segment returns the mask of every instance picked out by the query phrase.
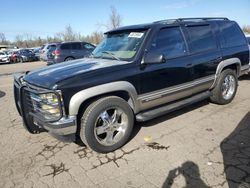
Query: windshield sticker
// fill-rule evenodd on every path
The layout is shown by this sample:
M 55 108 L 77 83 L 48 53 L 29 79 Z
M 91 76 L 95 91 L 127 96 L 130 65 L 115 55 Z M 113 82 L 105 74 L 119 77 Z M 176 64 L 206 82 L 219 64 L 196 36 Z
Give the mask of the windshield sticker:
M 144 33 L 136 32 L 131 32 L 128 36 L 128 37 L 133 38 L 141 38 L 142 37 Z

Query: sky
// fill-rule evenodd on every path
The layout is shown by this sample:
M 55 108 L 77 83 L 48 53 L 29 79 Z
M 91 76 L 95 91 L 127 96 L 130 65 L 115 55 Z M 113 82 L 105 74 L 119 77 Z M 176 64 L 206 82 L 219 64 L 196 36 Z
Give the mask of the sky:
M 153 1 L 147 0 L 67 0 L 1 0 L 0 27 L 0 32 L 4 33 L 7 39 L 13 41 L 17 35 L 29 34 L 33 37 L 43 37 L 52 36 L 56 33 L 64 30 L 67 25 L 71 25 L 74 31 L 78 32 L 84 35 L 90 34 L 96 30 L 105 32 L 105 28 L 99 26 L 108 22 L 110 11 L 110 7 L 114 6 L 122 18 L 122 25 L 129 25 L 153 22 L 154 21 L 166 19 L 186 17 L 227 17 L 238 22 L 240 26 L 246 25 L 250 25 L 250 0 L 155 0 Z

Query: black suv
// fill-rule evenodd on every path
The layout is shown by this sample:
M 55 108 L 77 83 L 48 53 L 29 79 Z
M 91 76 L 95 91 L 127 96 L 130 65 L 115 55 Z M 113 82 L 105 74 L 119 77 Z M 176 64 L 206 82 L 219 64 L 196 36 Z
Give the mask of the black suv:
M 55 65 L 14 77 L 14 91 L 16 106 L 23 119 L 24 125 L 29 132 L 38 133 L 42 131 L 48 131 L 55 134 L 66 135 L 73 134 L 80 137 L 82 141 L 95 151 L 104 153 L 112 151 L 124 145 L 130 136 L 134 125 L 134 121 L 146 121 L 192 103 L 209 98 L 212 102 L 223 105 L 231 102 L 236 94 L 239 76 L 247 71 L 249 67 L 249 50 L 246 38 L 236 22 L 223 18 L 188 18 L 184 19 L 164 20 L 148 24 L 123 27 L 107 32 L 104 39 L 93 52 L 91 57 Z
M 89 43 L 83 42 L 63 42 L 57 44 L 53 47 L 49 48 L 48 53 L 48 65 L 76 59 L 82 58 L 90 55 L 91 53 L 95 48 L 95 46 Z

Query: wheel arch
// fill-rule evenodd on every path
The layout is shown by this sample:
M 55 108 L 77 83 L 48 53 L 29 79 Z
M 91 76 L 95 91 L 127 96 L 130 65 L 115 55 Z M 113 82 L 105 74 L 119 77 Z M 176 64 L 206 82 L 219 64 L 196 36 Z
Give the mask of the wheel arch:
M 241 62 L 239 58 L 231 58 L 224 60 L 219 63 L 216 70 L 215 79 L 213 84 L 210 89 L 214 88 L 218 81 L 218 77 L 219 78 L 222 71 L 228 68 L 232 69 L 236 71 L 237 77 L 239 77 L 241 72 Z
M 116 81 L 118 82 L 113 82 L 101 85 L 96 86 L 86 89 L 80 91 L 73 95 L 71 99 L 70 98 L 69 109 L 69 115 L 78 115 L 78 113 L 80 109 L 94 99 L 110 95 L 112 95 L 120 97 L 127 101 L 130 106 L 134 112 L 135 113 L 139 112 L 138 111 L 137 97 L 137 93 L 136 90 L 132 84 L 126 81 Z
M 66 56 L 68 57 L 64 58 L 64 62 L 65 61 L 69 58 L 76 59 L 72 56 Z

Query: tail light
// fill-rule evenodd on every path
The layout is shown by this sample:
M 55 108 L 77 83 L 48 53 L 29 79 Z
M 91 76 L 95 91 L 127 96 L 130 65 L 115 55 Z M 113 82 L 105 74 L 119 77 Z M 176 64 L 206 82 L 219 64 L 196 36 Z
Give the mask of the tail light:
M 54 55 L 60 55 L 62 53 L 58 51 L 55 51 L 51 53 Z

